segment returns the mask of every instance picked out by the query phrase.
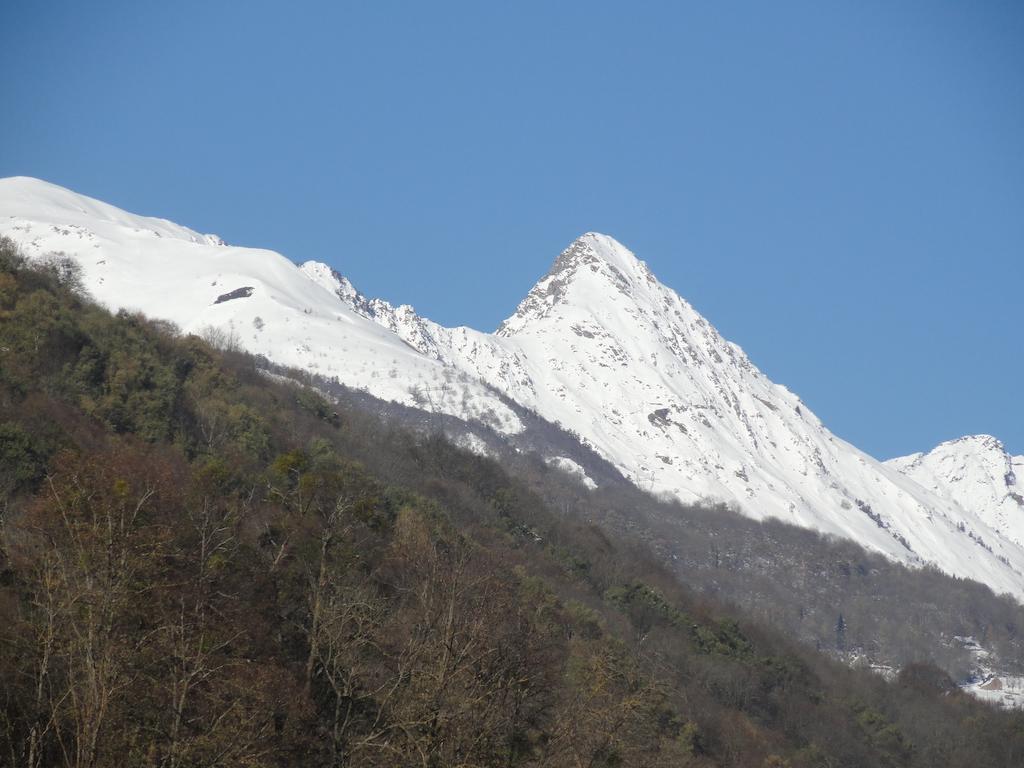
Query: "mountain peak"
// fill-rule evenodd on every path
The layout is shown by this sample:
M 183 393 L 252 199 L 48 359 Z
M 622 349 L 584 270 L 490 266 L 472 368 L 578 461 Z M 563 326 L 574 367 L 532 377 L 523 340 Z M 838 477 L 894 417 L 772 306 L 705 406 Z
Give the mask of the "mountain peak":
M 299 265 L 300 271 L 313 281 L 337 296 L 350 305 L 358 293 L 350 281 L 336 270 L 324 263 L 313 260 L 309 260 Z
M 931 462 L 946 461 L 955 461 L 960 462 L 972 457 L 976 459 L 983 457 L 996 461 L 1009 461 L 1011 457 L 1002 442 L 996 437 L 986 434 L 973 434 L 941 442 L 930 450 L 892 459 L 888 463 L 901 467 L 901 471 L 906 471 L 916 466 Z
M 1024 530 L 1021 526 L 1021 515 L 1024 510 L 1024 498 L 1020 484 L 1024 477 L 1024 456 L 1011 456 L 1001 441 L 991 435 L 981 434 L 966 436 L 941 443 L 930 451 L 890 460 L 888 464 L 932 492 L 953 500 L 962 508 L 974 513 L 995 531 L 1024 547 Z
M 575 239 L 556 259 L 548 275 L 577 269 L 582 266 L 591 265 L 591 271 L 598 272 L 600 265 L 604 267 L 616 283 L 629 282 L 630 278 L 638 277 L 644 280 L 651 275 L 645 263 L 638 259 L 635 254 L 611 236 L 595 232 L 587 232 Z
M 503 322 L 496 333 L 500 336 L 511 336 L 518 332 L 531 320 L 547 317 L 552 308 L 569 300 L 570 292 L 574 302 L 598 302 L 611 294 L 633 295 L 643 285 L 657 282 L 646 265 L 627 248 L 610 236 L 595 232 L 587 232 L 575 239 L 555 260 L 548 273 L 538 281 L 519 305 L 515 313 Z
M 976 434 L 972 435 L 967 435 L 960 438 L 944 442 L 938 448 L 949 446 L 974 447 L 980 449 L 996 451 L 1000 453 L 1006 453 L 1004 444 L 997 438 L 991 435 L 985 434 Z

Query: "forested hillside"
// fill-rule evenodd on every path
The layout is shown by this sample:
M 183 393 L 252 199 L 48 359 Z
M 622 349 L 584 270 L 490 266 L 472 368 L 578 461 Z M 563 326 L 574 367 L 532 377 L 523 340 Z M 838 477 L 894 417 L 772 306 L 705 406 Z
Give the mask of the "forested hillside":
M 908 568 L 853 543 L 774 520 L 755 521 L 721 504 L 696 506 L 642 492 L 591 451 L 568 452 L 572 437 L 524 410 L 517 414 L 530 428 L 523 434 L 536 442 L 534 451 L 528 439 L 513 444 L 468 422 L 383 401 L 308 373 L 275 369 L 329 394 L 348 409 L 352 419 L 359 411 L 418 433 L 445 433 L 457 443 L 471 443 L 496 458 L 504 469 L 527 486 L 561 517 L 598 525 L 612 537 L 637 541 L 693 591 L 739 608 L 746 616 L 776 627 L 787 636 L 852 664 L 892 670 L 925 658 L 935 663 L 961 683 L 1024 674 L 1024 607 L 1011 597 L 996 595 L 984 584 L 947 575 L 934 568 Z M 558 471 L 540 457 L 551 453 L 553 445 L 568 453 L 589 477 L 601 480 L 598 488 L 588 487 L 578 476 Z M 361 451 L 362 460 L 373 463 L 373 451 Z
M 497 463 L 327 401 L 307 388 L 266 376 L 252 360 L 136 315 L 112 316 L 77 293 L 74 270 L 58 258 L 29 270 L 8 241 L 0 250 L 0 762 L 14 766 L 843 766 L 1015 766 L 1024 761 L 1024 715 L 995 710 L 958 692 L 945 672 L 923 660 L 906 666 L 894 683 L 837 663 L 688 589 L 646 549 L 550 504 L 554 497 L 512 476 Z

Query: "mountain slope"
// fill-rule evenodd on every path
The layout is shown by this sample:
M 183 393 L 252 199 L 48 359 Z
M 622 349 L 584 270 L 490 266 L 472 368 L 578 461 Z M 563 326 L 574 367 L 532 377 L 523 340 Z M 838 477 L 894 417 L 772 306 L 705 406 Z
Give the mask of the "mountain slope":
M 480 378 L 545 418 L 575 431 L 638 486 L 689 501 L 728 499 L 754 518 L 771 516 L 860 542 L 864 546 L 909 563 L 933 562 L 952 573 L 971 576 L 998 588 L 1020 594 L 1021 544 L 1002 539 L 982 517 L 915 483 L 831 434 L 794 394 L 767 379 L 736 345 L 727 341 L 681 297 L 657 281 L 645 264 L 612 238 L 592 233 L 580 237 L 561 256 L 493 336 L 465 328 L 448 329 L 417 317 L 410 307 L 393 308 L 339 288 L 339 294 L 354 308 L 396 332 L 424 353 Z
M 495 462 L 456 449 L 442 438 L 396 429 L 363 412 L 327 402 L 294 382 L 270 379 L 254 358 L 221 353 L 198 339 L 170 333 L 163 322 L 110 314 L 73 294 L 53 271 L 26 268 L 5 239 L 0 242 L 0 527 L 0 747 L 6 765 L 123 765 L 366 766 L 673 766 L 1016 766 L 1024 749 L 1021 714 L 997 711 L 956 692 L 948 675 L 933 664 L 907 664 L 894 682 L 838 663 L 711 600 L 692 594 L 627 535 L 613 539 L 539 495 Z M 957 592 L 988 590 L 931 574 Z M 1004 601 L 982 593 L 980 615 Z
M 1024 456 L 1011 456 L 1000 441 L 989 435 L 976 435 L 945 442 L 928 452 L 892 459 L 886 463 L 935 493 L 953 500 L 963 508 L 974 512 L 998 533 L 1020 545 L 1024 544 Z
M 40 180 L 20 177 L 0 180 L 0 232 L 18 242 L 30 258 L 55 252 L 67 254 L 82 266 L 85 287 L 92 296 L 111 309 L 139 310 L 152 317 L 170 320 L 189 333 L 215 327 L 227 334 L 229 342 L 281 364 L 307 369 L 353 387 L 367 387 L 376 395 L 408 405 L 418 404 L 417 393 L 430 399 L 433 410 L 483 420 L 501 432 L 514 433 L 521 428 L 517 417 L 500 399 L 476 382 L 456 379 L 443 365 L 416 352 L 406 343 L 337 300 L 308 269 L 304 271 L 279 254 L 268 250 L 227 246 L 219 237 L 201 234 L 161 219 L 137 216 Z
M 794 394 L 767 379 L 735 344 L 728 342 L 678 294 L 657 281 L 645 264 L 612 238 L 590 232 L 571 244 L 495 334 L 441 326 L 418 316 L 412 308 L 361 296 L 346 279 L 325 265 L 310 261 L 298 268 L 274 252 L 234 247 L 163 220 L 138 217 L 41 181 L 18 178 L 0 181 L 0 232 L 16 239 L 31 257 L 62 250 L 82 265 L 88 290 L 107 306 L 137 308 L 195 332 L 211 325 L 225 330 L 241 347 L 282 364 L 305 368 L 387 399 L 486 423 L 505 435 L 522 430 L 522 423 L 497 392 L 572 432 L 640 487 L 684 500 L 725 500 L 753 517 L 774 517 L 850 539 L 893 558 L 915 565 L 931 563 L 950 573 L 977 579 L 1000 591 L 1024 595 L 1024 547 L 1000 534 L 982 516 L 870 457 L 831 434 Z

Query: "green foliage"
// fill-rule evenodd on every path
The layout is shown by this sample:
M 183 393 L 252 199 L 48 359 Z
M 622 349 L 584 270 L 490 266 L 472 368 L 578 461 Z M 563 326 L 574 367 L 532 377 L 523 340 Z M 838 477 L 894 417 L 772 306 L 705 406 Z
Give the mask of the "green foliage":
M 938 695 L 948 694 L 956 689 L 955 683 L 946 672 L 932 663 L 920 662 L 914 662 L 903 667 L 898 673 L 897 681 L 900 686 L 913 689 L 925 694 Z
M 872 744 L 876 746 L 885 757 L 894 764 L 901 764 L 907 761 L 913 751 L 913 746 L 908 742 L 900 728 L 879 711 L 868 706 L 859 704 L 853 707 L 856 717 L 856 722 L 868 736 Z
M 753 657 L 753 646 L 742 632 L 737 622 L 732 619 L 725 619 L 714 625 L 695 626 L 693 633 L 695 644 L 702 653 L 715 654 L 736 659 L 747 660 Z
M 568 573 L 573 576 L 579 578 L 584 578 L 590 569 L 590 563 L 576 551 L 570 548 L 562 546 L 552 546 L 550 550 L 554 558 L 560 562 Z
M 318 419 L 335 426 L 340 426 L 340 417 L 334 409 L 323 397 L 311 389 L 296 389 L 295 396 L 297 405 L 303 410 L 313 415 Z
M 956 693 L 933 665 L 908 666 L 895 685 L 836 664 L 688 591 L 640 547 L 552 511 L 549 500 L 486 459 L 460 451 L 442 439 L 402 432 L 352 408 L 340 411 L 306 388 L 269 381 L 246 359 L 132 314 L 110 315 L 84 301 L 60 275 L 30 270 L 0 243 L 0 406 L 0 480 L 6 501 L 0 548 L 0 763 L 30 766 L 395 766 L 628 766 L 1019 765 L 1024 754 L 1024 718 L 989 709 Z
M 634 625 L 639 629 L 646 631 L 656 624 L 667 624 L 673 627 L 682 628 L 688 624 L 687 616 L 670 605 L 659 591 L 641 582 L 612 587 L 604 593 L 604 599 L 627 614 Z
M 4 236 L 0 236 L 0 273 L 14 273 L 24 268 L 25 260 L 14 241 L 8 237 Z
M 18 423 L 10 422 L 0 422 L 0 496 L 34 487 L 45 475 L 47 455 L 44 447 Z
M 566 612 L 574 631 L 587 640 L 594 640 L 600 638 L 604 633 L 603 620 L 599 612 L 575 600 L 570 600 L 566 605 Z

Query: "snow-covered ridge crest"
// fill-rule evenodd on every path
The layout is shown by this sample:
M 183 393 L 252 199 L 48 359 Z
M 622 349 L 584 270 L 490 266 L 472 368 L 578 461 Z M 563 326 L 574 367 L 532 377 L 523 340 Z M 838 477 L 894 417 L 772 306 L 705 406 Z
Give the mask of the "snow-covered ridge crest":
M 377 298 L 368 298 L 357 290 L 348 279 L 329 266 L 320 262 L 308 261 L 301 265 L 300 270 L 329 290 L 356 313 L 390 330 L 415 349 L 429 357 L 444 362 L 445 358 L 441 344 L 435 337 L 435 333 L 448 330 L 419 316 L 411 305 L 404 304 L 396 307 L 385 300 Z
M 685 501 L 722 500 L 755 518 L 774 517 L 845 538 L 913 566 L 931 562 L 947 572 L 985 582 L 997 591 L 1024 597 L 1024 554 L 1019 517 L 1004 523 L 955 499 L 944 485 L 925 487 L 899 464 L 883 464 L 831 434 L 793 393 L 764 376 L 737 345 L 730 342 L 672 289 L 660 283 L 643 262 L 611 237 L 588 232 L 570 245 L 494 335 L 463 327 L 446 328 L 418 315 L 412 307 L 364 297 L 341 274 L 324 264 L 309 261 L 299 267 L 275 252 L 216 244 L 181 226 L 134 215 L 33 179 L 0 179 L 0 233 L 14 237 L 30 257 L 61 250 L 82 264 L 87 289 L 112 308 L 136 308 L 194 331 L 212 325 L 229 331 L 242 347 L 282 364 L 304 368 L 386 399 L 488 424 L 500 433 L 515 434 L 523 427 L 508 399 L 573 433 L 640 487 Z
M 141 238 L 158 237 L 205 245 L 226 245 L 218 235 L 203 234 L 165 219 L 131 214 L 109 204 L 73 192 L 57 185 L 29 177 L 11 177 L 2 180 L 2 212 L 6 218 L 23 218 L 36 222 L 75 228 L 77 234 L 86 235 L 89 226 L 98 223 L 119 227 Z
M 523 427 L 513 410 L 486 385 L 470 379 L 415 351 L 398 336 L 349 308 L 337 290 L 356 291 L 328 267 L 317 269 L 308 264 L 301 268 L 274 251 L 227 246 L 221 240 L 160 219 L 132 215 L 104 203 L 36 179 L 19 177 L 0 180 L 0 233 L 17 241 L 30 259 L 55 252 L 65 253 L 81 265 L 85 287 L 93 297 L 111 309 L 140 310 L 151 316 L 172 321 L 187 332 L 201 332 L 208 327 L 220 328 L 236 345 L 283 365 L 305 369 L 355 388 L 363 388 L 384 399 L 411 406 L 426 404 L 434 411 L 478 420 L 504 434 L 515 434 Z
M 974 512 L 997 532 L 1020 545 L 1024 545 L 1024 456 L 1011 456 L 999 439 L 989 435 L 972 435 L 945 442 L 926 453 L 919 453 L 890 460 L 886 463 L 933 492 L 953 500 L 962 507 Z

